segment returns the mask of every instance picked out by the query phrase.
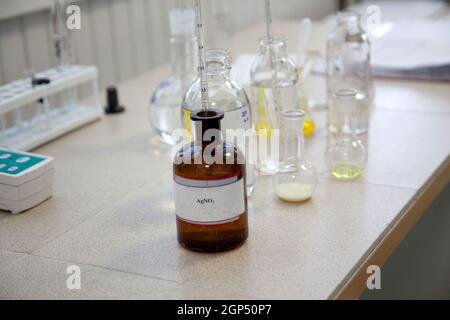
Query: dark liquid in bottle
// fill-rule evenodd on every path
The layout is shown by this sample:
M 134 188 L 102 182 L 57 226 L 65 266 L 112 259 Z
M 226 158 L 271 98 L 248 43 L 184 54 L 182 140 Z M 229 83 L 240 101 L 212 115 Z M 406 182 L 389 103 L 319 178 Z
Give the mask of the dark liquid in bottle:
M 206 212 L 213 217 L 210 221 L 192 221 L 187 217 L 177 215 L 177 223 L 178 241 L 184 247 L 192 250 L 206 252 L 215 252 L 228 250 L 239 246 L 248 238 L 248 225 L 245 171 L 245 163 L 238 163 L 238 159 L 242 159 L 242 153 L 232 144 L 221 141 L 216 143 L 215 150 L 223 149 L 223 155 L 221 163 L 206 164 L 202 156 L 205 146 L 200 143 L 192 143 L 182 148 L 174 158 L 186 159 L 186 152 L 192 161 L 188 162 L 175 161 L 173 167 L 175 183 L 182 180 L 185 184 L 193 183 L 192 190 L 182 191 L 180 197 L 177 201 L 199 201 L 193 194 L 208 194 L 208 198 L 202 201 L 211 201 L 211 212 Z M 220 211 L 228 211 L 228 205 L 231 211 L 242 208 L 242 212 L 233 212 L 232 216 L 228 215 L 223 221 L 214 211 L 214 207 L 219 202 L 227 204 L 216 208 Z M 232 189 L 231 193 L 222 193 L 222 188 Z M 241 204 L 236 207 L 236 203 Z

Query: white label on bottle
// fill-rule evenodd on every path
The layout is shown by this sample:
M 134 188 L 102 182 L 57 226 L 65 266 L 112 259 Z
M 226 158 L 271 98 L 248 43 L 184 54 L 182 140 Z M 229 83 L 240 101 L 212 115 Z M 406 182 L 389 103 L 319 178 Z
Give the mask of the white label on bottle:
M 234 177 L 221 180 L 195 180 L 183 178 L 175 176 L 174 190 L 175 206 L 176 215 L 184 221 L 196 224 L 221 224 L 228 223 L 239 218 L 239 217 L 245 210 L 245 203 L 244 182 L 243 178 Z

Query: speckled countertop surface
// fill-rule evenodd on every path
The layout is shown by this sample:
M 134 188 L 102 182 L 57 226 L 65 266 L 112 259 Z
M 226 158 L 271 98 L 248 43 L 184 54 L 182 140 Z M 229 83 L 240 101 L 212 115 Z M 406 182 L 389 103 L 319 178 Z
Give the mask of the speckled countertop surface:
M 307 157 L 314 162 L 320 174 L 318 187 L 312 201 L 298 205 L 282 203 L 273 194 L 270 177 L 257 178 L 254 194 L 249 201 L 250 237 L 243 246 L 233 251 L 216 254 L 202 254 L 186 251 L 177 245 L 172 188 L 170 150 L 155 149 L 147 118 L 147 103 L 154 86 L 169 73 L 166 65 L 119 85 L 121 100 L 127 107 L 126 114 L 109 117 L 65 136 L 35 151 L 55 157 L 56 175 L 54 197 L 26 213 L 16 216 L 0 212 L 0 298 L 188 298 L 228 299 L 237 298 L 329 298 L 378 243 L 438 168 L 447 161 L 450 151 L 450 88 L 448 84 L 396 81 L 377 81 L 375 106 L 372 115 L 368 144 L 369 160 L 363 177 L 355 182 L 341 183 L 330 178 L 323 160 L 326 140 L 325 111 L 313 110 L 318 130 L 306 143 Z M 262 25 L 244 31 L 225 44 L 234 56 L 239 52 L 256 52 L 257 36 L 264 33 Z M 80 266 L 82 274 L 81 290 L 67 290 L 66 285 L 66 267 L 73 264 Z M 296 24 L 280 23 L 275 26 L 277 33 L 295 36 Z M 324 78 L 312 78 L 309 85 L 319 98 L 324 92 Z M 319 25 L 311 47 L 320 49 L 319 33 L 323 33 Z

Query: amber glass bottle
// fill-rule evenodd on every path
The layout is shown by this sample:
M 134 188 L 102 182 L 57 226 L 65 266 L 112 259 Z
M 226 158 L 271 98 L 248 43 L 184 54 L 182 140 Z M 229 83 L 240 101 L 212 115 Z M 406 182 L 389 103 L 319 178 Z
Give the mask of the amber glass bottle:
M 223 112 L 211 109 L 207 111 L 199 111 L 191 113 L 191 119 L 195 124 L 195 140 L 191 143 L 186 145 L 175 155 L 173 168 L 174 178 L 174 191 L 178 238 L 179 243 L 184 247 L 192 250 L 206 252 L 215 252 L 229 250 L 242 244 L 248 236 L 248 229 L 245 164 L 245 159 L 241 152 L 232 144 L 225 142 L 222 138 L 220 131 L 220 122 L 224 116 Z

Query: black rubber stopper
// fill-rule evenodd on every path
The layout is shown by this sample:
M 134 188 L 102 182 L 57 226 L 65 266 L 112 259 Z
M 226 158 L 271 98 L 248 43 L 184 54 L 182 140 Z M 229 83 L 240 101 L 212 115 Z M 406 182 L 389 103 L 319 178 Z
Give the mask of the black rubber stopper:
M 202 110 L 196 110 L 192 112 L 190 117 L 192 121 L 197 123 L 201 122 L 202 137 L 205 133 L 208 129 L 215 129 L 221 131 L 221 121 L 224 117 L 224 113 L 217 109 L 209 109 L 208 111 Z
M 125 111 L 125 107 L 119 104 L 119 99 L 118 92 L 116 87 L 111 86 L 107 88 L 107 105 L 105 108 L 105 113 L 108 114 L 112 114 L 121 113 Z
M 35 86 L 46 85 L 51 83 L 51 80 L 48 78 L 37 78 L 33 75 L 32 74 L 31 80 L 31 84 L 34 89 Z M 39 98 L 41 99 L 38 99 L 38 102 L 42 104 L 44 102 L 43 98 Z
M 51 82 L 52 81 L 48 78 L 38 78 L 32 77 L 32 78 L 31 82 L 33 87 L 36 86 L 50 84 Z

